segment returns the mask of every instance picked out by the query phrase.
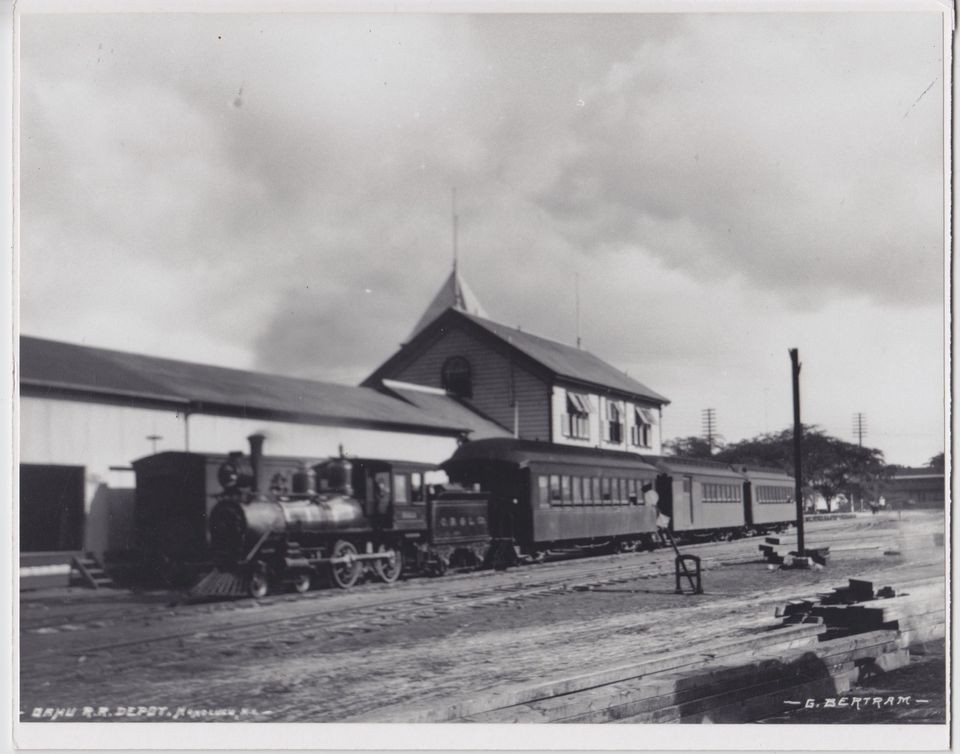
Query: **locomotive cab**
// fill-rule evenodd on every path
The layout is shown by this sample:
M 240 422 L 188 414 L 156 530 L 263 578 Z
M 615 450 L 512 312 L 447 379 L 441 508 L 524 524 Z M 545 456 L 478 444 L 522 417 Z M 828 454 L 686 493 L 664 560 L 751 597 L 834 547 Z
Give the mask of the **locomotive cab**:
M 426 479 L 431 466 L 412 462 L 387 461 L 375 459 L 353 459 L 352 479 L 354 496 L 359 501 L 374 528 L 415 532 L 424 530 L 426 526 L 426 504 L 427 500 Z

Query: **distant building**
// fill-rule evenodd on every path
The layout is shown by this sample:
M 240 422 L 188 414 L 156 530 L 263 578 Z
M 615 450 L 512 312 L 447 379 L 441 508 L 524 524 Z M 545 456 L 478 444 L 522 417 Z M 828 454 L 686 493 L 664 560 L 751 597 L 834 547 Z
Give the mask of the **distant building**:
M 462 284 L 453 273 L 434 300 L 455 301 L 428 323 L 423 316 L 411 339 L 367 378 L 362 384 L 380 389 L 388 379 L 429 386 L 454 395 L 463 403 L 521 438 L 587 447 L 598 447 L 658 455 L 661 451 L 661 411 L 668 399 L 587 351 L 498 323 L 474 313 L 456 301 L 456 287 Z M 436 310 L 432 303 L 428 315 Z
M 883 484 L 882 493 L 887 507 L 898 509 L 913 507 L 920 508 L 943 508 L 945 504 L 945 473 L 928 467 L 906 468 L 897 470 L 892 477 Z

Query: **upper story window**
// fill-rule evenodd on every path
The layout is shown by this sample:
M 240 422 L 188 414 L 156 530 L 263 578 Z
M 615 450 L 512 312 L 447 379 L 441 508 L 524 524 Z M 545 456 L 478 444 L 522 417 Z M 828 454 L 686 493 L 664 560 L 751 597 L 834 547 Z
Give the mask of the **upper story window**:
M 657 422 L 656 413 L 651 409 L 639 407 L 635 407 L 635 422 L 631 429 L 631 441 L 634 446 L 643 447 L 647 448 L 652 447 L 652 441 L 653 427 Z
M 590 411 L 590 402 L 588 396 L 567 390 L 566 396 L 567 412 L 562 417 L 562 434 L 567 437 L 578 439 L 590 439 L 589 423 Z
M 621 405 L 612 401 L 607 401 L 606 405 L 607 411 L 607 438 L 608 442 L 618 444 L 622 442 L 623 432 L 623 415 Z
M 441 384 L 444 389 L 458 397 L 472 398 L 472 377 L 470 364 L 468 360 L 461 356 L 452 356 L 443 363 L 441 374 Z

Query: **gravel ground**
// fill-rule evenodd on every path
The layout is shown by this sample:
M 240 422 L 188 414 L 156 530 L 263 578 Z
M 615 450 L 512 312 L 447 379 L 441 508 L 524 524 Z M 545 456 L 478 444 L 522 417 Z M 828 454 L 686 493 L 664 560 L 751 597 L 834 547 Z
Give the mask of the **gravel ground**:
M 775 623 L 773 608 L 791 598 L 812 596 L 856 576 L 894 585 L 943 572 L 943 551 L 930 547 L 930 532 L 943 529 L 937 516 L 916 516 L 903 521 L 875 518 L 813 523 L 807 533 L 810 546 L 832 540 L 838 548 L 827 569 L 810 571 L 769 569 L 763 562 L 744 562 L 757 552 L 757 539 L 689 549 L 704 557 L 728 563 L 703 573 L 704 595 L 675 595 L 672 575 L 639 575 L 638 567 L 659 563 L 671 567 L 671 552 L 591 559 L 461 579 L 417 580 L 394 586 L 318 595 L 309 599 L 279 596 L 268 601 L 167 608 L 164 595 L 33 594 L 22 598 L 21 663 L 21 719 L 30 720 L 37 708 L 88 708 L 125 721 L 191 719 L 189 711 L 227 711 L 232 713 L 202 718 L 253 721 L 340 721 L 401 705 L 531 681 L 703 645 Z M 943 658 L 932 654 L 916 681 L 934 706 L 943 707 Z M 324 611 L 356 607 L 368 616 L 333 631 L 301 624 Z M 84 653 L 82 648 L 161 636 L 173 639 Z M 555 592 L 528 588 L 548 573 L 562 580 Z M 465 591 L 497 589 L 493 601 L 471 602 Z M 255 626 L 242 642 L 227 643 L 232 631 L 245 622 Z M 295 631 L 281 632 L 282 622 L 258 626 L 258 621 L 300 619 Z M 824 722 L 797 711 L 796 718 L 769 722 Z M 411 618 L 408 601 L 422 598 L 423 610 Z M 871 722 L 870 713 L 863 709 L 856 718 L 835 722 Z M 149 716 L 149 708 L 168 708 L 169 714 Z M 929 722 L 918 713 L 900 722 Z M 396 617 L 401 598 L 408 615 Z M 845 541 L 859 548 L 842 552 Z

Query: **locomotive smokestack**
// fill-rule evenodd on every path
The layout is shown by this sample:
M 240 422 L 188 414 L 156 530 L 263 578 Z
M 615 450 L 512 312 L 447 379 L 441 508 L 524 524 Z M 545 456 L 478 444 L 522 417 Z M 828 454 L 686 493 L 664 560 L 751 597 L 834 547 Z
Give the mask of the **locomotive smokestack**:
M 252 491 L 256 493 L 260 492 L 262 456 L 262 451 L 265 435 L 257 433 L 251 435 L 247 438 L 250 446 L 251 465 L 253 477 Z

